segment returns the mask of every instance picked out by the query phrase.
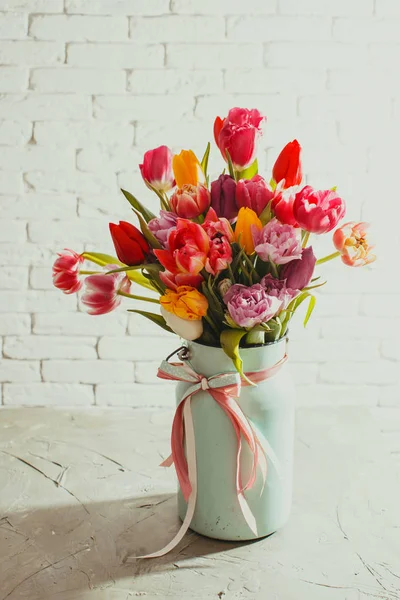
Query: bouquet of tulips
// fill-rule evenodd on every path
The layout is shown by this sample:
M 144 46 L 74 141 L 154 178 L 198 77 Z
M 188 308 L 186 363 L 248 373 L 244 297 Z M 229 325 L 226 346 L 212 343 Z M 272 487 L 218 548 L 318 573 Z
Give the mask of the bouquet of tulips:
M 308 301 L 304 324 L 310 317 L 316 302 L 312 290 L 327 283 L 313 276 L 315 266 L 338 257 L 348 266 L 363 266 L 375 260 L 367 239 L 365 223 L 349 222 L 336 228 L 346 212 L 345 202 L 333 188 L 321 191 L 302 183 L 301 147 L 296 139 L 285 146 L 275 162 L 269 183 L 259 174 L 256 153 L 264 117 L 255 109 L 232 108 L 225 119 L 217 117 L 214 124 L 214 138 L 225 165 L 222 175 L 210 183 L 208 174 L 209 144 L 200 162 L 192 150 L 183 150 L 175 156 L 167 146 L 161 146 L 145 153 L 140 169 L 144 182 L 159 198 L 161 210 L 155 215 L 130 193 L 122 190 L 138 220 L 139 229 L 126 220 L 109 226 L 117 257 L 93 252 L 77 253 L 68 249 L 60 254 L 53 266 L 53 284 L 67 294 L 78 292 L 85 285 L 82 301 L 92 315 L 104 314 L 118 308 L 122 296 L 159 305 L 160 313 L 132 309 L 170 332 L 205 345 L 220 346 L 232 359 L 237 370 L 242 373 L 240 348 L 276 341 L 286 335 L 290 319 L 303 301 Z M 309 236 L 328 233 L 335 229 L 333 236 L 334 253 L 316 260 Z M 130 293 L 132 284 L 138 284 L 158 295 L 149 297 Z M 85 259 L 101 266 L 104 270 L 95 272 L 81 269 Z

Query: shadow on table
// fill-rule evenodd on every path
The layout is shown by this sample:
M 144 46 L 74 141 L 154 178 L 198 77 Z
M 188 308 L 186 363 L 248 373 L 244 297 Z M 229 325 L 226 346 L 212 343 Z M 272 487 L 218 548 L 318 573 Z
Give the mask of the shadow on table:
M 30 512 L 11 512 L 0 517 L 0 600 L 36 599 L 80 600 L 82 592 L 109 585 L 112 589 L 116 580 L 193 567 L 193 560 L 200 557 L 206 561 L 208 555 L 222 553 L 243 543 L 224 542 L 200 536 L 190 530 L 176 548 L 164 557 L 153 559 L 132 559 L 128 557 L 150 553 L 160 549 L 173 538 L 181 523 L 177 515 L 175 494 L 160 494 L 116 501 L 69 505 L 34 509 Z M 202 561 L 202 568 L 207 568 L 207 564 Z M 185 568 L 185 562 L 191 565 Z

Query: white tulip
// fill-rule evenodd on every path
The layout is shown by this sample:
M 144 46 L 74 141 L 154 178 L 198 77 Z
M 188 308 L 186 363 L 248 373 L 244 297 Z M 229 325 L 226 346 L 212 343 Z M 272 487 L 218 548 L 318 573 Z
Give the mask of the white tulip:
M 166 310 L 162 305 L 160 311 L 167 324 L 174 332 L 176 334 L 182 338 L 190 341 L 198 339 L 202 335 L 203 331 L 203 324 L 202 319 L 198 320 L 189 320 L 183 319 Z

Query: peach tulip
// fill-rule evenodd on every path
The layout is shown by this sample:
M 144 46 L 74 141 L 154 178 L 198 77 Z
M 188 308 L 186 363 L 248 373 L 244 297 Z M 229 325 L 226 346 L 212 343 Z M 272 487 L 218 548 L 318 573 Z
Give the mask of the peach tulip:
M 362 222 L 348 222 L 336 230 L 333 235 L 333 242 L 335 247 L 341 255 L 342 262 L 348 266 L 356 267 L 370 264 L 376 260 L 376 256 L 370 253 L 374 246 L 369 245 L 366 235 L 369 224 Z

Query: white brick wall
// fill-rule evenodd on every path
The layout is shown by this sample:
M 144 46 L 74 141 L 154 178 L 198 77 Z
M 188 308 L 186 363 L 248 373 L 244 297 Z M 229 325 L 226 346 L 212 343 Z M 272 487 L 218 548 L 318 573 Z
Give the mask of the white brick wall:
M 177 340 L 136 316 L 122 311 L 98 318 L 84 315 L 76 300 L 52 289 L 50 273 L 56 250 L 64 247 L 113 250 L 108 235 L 108 220 L 129 219 L 131 214 L 117 187 L 123 185 L 155 207 L 155 202 L 141 181 L 137 165 L 145 150 L 164 143 L 176 149 L 192 146 L 200 155 L 212 134 L 212 120 L 235 105 L 258 107 L 269 119 L 260 150 L 260 165 L 268 169 L 281 147 L 296 136 L 302 142 L 307 181 L 323 188 L 337 184 L 347 201 L 349 218 L 372 220 L 379 261 L 367 270 L 350 270 L 339 263 L 326 265 L 327 286 L 319 295 L 314 318 L 305 332 L 299 318 L 291 326 L 290 359 L 299 391 L 299 403 L 310 405 L 354 404 L 400 406 L 400 312 L 399 253 L 398 142 L 400 131 L 400 2 L 396 0 L 165 0 L 0 0 L 0 350 L 1 401 L 5 405 L 80 405 L 161 406 L 172 402 L 172 389 L 155 378 L 158 361 L 175 348 Z M 215 148 L 210 163 L 215 174 L 223 166 Z M 319 253 L 328 252 L 329 241 L 318 242 Z

